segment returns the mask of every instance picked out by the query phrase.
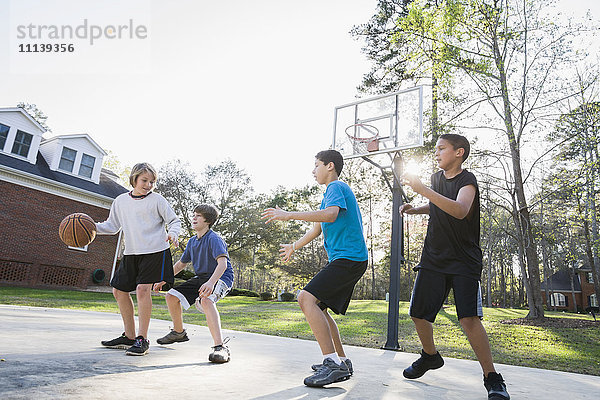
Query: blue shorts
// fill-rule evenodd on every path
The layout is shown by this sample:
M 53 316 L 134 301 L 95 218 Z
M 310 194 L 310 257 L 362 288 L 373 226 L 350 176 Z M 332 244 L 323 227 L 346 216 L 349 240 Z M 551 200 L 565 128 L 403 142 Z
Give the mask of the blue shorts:
M 410 302 L 409 315 L 416 318 L 424 319 L 433 323 L 444 302 L 448 296 L 450 289 L 453 289 L 458 319 L 469 317 L 483 317 L 481 291 L 479 281 L 473 278 L 459 275 L 444 274 L 419 267 Z

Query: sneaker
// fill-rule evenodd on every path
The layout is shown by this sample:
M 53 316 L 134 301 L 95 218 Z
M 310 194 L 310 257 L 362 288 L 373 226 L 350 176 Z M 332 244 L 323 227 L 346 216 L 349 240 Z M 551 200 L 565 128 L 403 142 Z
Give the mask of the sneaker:
M 170 344 L 178 342 L 184 342 L 189 340 L 185 329 L 181 332 L 180 333 L 175 331 L 176 330 L 171 329 L 171 330 L 168 334 L 161 338 L 157 339 L 157 343 L 163 345 Z
M 351 360 L 347 358 L 344 362 L 348 368 L 350 375 L 353 375 L 353 366 Z M 323 364 L 314 364 L 311 366 L 311 370 L 316 371 L 321 368 Z
M 415 379 L 420 377 L 424 375 L 428 370 L 437 369 L 443 366 L 444 364 L 443 358 L 441 356 L 437 351 L 435 355 L 430 355 L 426 353 L 422 350 L 420 358 L 413 363 L 410 367 L 406 368 L 403 372 L 404 377 L 410 379 Z
M 126 336 L 124 332 L 123 332 L 121 336 L 114 339 L 105 341 L 101 341 L 101 344 L 106 347 L 110 348 L 119 349 L 127 349 L 133 345 L 135 341 L 134 339 L 130 339 Z
M 488 392 L 488 400 L 509 400 L 510 396 L 506 389 L 506 385 L 501 375 L 495 372 L 489 372 L 487 379 L 484 375 L 484 385 Z
M 213 347 L 213 351 L 209 356 L 209 361 L 215 363 L 225 363 L 229 361 L 230 359 L 230 353 L 229 349 L 225 344 L 221 344 Z
M 142 336 L 137 336 L 133 345 L 126 351 L 126 355 L 141 356 L 142 356 L 148 353 L 149 349 L 149 340 L 146 339 Z
M 345 362 L 340 365 L 336 364 L 331 358 L 326 358 L 320 368 L 312 375 L 304 379 L 304 385 L 312 387 L 322 387 L 325 385 L 346 380 L 350 378 L 351 375 Z

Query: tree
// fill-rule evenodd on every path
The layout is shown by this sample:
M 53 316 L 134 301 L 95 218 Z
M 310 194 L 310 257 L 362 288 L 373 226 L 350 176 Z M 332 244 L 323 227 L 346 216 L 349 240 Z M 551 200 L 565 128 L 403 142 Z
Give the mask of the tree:
M 431 7 L 431 1 L 420 0 L 410 3 L 408 16 L 399 19 L 405 41 L 407 33 L 411 33 L 415 40 L 435 43 L 437 51 L 444 56 L 440 60 L 449 68 L 461 72 L 474 88 L 478 98 L 473 98 L 472 103 L 486 106 L 488 123 L 494 131 L 503 133 L 511 160 L 512 176 L 511 186 L 514 194 L 513 217 L 526 264 L 525 277 L 528 289 L 529 318 L 543 317 L 538 256 L 527 197 L 526 183 L 529 173 L 524 169 L 522 153 L 527 138 L 543 128 L 548 123 L 543 117 L 556 109 L 556 105 L 579 92 L 580 88 L 570 86 L 564 75 L 565 69 L 576 60 L 568 41 L 579 32 L 580 28 L 562 29 L 555 21 L 551 21 L 542 14 L 547 3 L 540 1 L 492 0 L 449 0 L 436 2 L 436 7 Z M 481 125 L 472 125 L 481 129 Z
M 51 128 L 47 125 L 46 121 L 48 117 L 38 108 L 36 104 L 32 104 L 23 102 L 17 103 L 17 107 L 22 109 L 28 114 L 47 131 L 51 133 Z
M 599 155 L 600 141 L 600 102 L 594 101 L 586 101 L 586 96 L 582 96 L 580 105 L 568 113 L 561 115 L 554 131 L 549 135 L 549 139 L 563 144 L 555 158 L 561 170 L 569 170 L 570 174 L 556 174 L 555 179 L 560 186 L 573 188 L 568 192 L 570 200 L 576 200 L 577 207 L 580 211 L 578 215 L 581 222 L 587 257 L 593 273 L 596 298 L 600 300 L 600 245 L 599 222 L 597 199 L 600 189 L 600 159 Z M 584 206 L 580 207 L 583 201 Z

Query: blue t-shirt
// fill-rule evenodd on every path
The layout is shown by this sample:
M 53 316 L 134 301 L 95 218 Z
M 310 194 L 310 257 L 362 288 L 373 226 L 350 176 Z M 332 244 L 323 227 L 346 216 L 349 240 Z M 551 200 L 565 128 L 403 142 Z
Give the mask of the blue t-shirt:
M 324 209 L 331 206 L 335 206 L 339 207 L 339 212 L 335 221 L 331 223 L 325 222 L 321 222 L 321 226 L 324 237 L 324 246 L 328 256 L 329 262 L 342 258 L 354 261 L 364 261 L 368 259 L 368 253 L 363 233 L 362 218 L 355 196 L 350 187 L 346 183 L 336 180 L 328 184 L 321 204 L 320 209 Z
M 192 262 L 196 275 L 201 275 L 206 274 L 211 275 L 215 270 L 217 266 L 217 258 L 224 255 L 227 259 L 227 267 L 220 279 L 232 288 L 234 277 L 233 270 L 230 262 L 226 244 L 222 238 L 216 233 L 209 229 L 206 234 L 199 238 L 196 235 L 189 239 L 180 261 L 184 263 Z

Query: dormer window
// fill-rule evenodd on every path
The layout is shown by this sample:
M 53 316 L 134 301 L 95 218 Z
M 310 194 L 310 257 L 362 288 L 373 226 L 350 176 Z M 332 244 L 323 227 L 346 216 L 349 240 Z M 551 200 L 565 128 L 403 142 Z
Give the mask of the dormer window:
M 87 154 L 83 154 L 79 170 L 79 175 L 87 178 L 91 178 L 95 163 L 95 157 L 91 156 Z
M 18 130 L 13 145 L 12 149 L 12 153 L 23 157 L 27 157 L 29 152 L 33 136 L 31 134 Z
M 75 163 L 76 153 L 78 153 L 74 150 L 66 147 L 63 147 L 63 148 L 59 165 L 59 169 L 69 172 L 73 172 L 73 168 Z
M 3 124 L 0 124 L 0 151 L 2 151 L 3 150 L 7 140 L 9 129 L 10 131 L 10 127 Z

